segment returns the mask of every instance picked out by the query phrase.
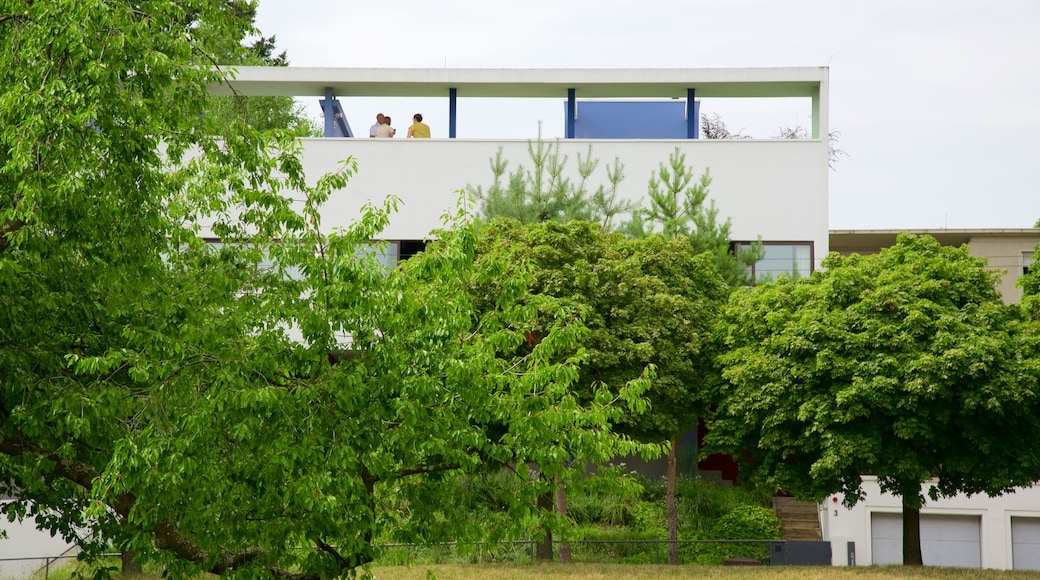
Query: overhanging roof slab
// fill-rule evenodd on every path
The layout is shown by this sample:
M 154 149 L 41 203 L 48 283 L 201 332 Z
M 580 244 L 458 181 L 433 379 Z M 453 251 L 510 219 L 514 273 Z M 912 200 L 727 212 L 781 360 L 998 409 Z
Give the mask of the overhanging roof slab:
M 695 89 L 698 98 L 753 97 L 814 97 L 827 79 L 828 69 L 824 67 L 771 68 L 651 69 L 447 69 L 263 67 L 243 67 L 230 68 L 230 81 L 210 86 L 211 93 L 219 95 L 270 96 L 324 96 L 326 87 L 331 87 L 337 97 L 447 97 L 450 88 L 456 88 L 458 97 L 480 97 L 565 98 L 572 87 L 579 98 L 686 98 L 688 89 Z

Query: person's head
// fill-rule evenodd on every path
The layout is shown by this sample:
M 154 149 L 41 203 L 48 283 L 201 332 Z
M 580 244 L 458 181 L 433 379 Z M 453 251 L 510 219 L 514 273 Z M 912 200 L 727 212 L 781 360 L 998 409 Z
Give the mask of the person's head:
M 391 125 L 391 117 L 387 116 L 384 116 L 383 120 L 386 125 Z
M 422 122 L 423 118 L 422 114 L 418 114 L 418 113 L 413 116 L 413 120 L 416 122 Z
M 376 116 L 377 123 L 382 124 L 384 120 L 385 116 L 381 113 L 378 113 Z

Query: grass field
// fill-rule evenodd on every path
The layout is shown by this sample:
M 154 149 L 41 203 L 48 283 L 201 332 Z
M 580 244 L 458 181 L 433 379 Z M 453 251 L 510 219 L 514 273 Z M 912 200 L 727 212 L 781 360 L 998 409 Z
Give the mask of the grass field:
M 523 564 L 499 563 L 495 564 L 440 564 L 404 566 L 377 566 L 371 569 L 376 580 L 614 580 L 698 579 L 741 580 L 925 580 L 935 579 L 966 580 L 1040 580 L 1040 571 L 1010 571 L 925 567 L 915 568 L 895 566 L 825 567 L 769 566 L 758 567 L 674 566 L 642 564 L 593 564 L 589 563 L 561 564 Z M 74 571 L 79 570 L 84 578 L 89 578 L 92 571 L 76 563 L 50 570 L 49 580 L 72 580 Z M 163 580 L 158 573 L 131 577 L 130 580 Z M 41 570 L 31 580 L 44 580 L 44 574 Z M 217 578 L 209 575 L 203 575 L 198 578 Z M 115 578 L 128 578 L 117 574 Z
M 372 570 L 376 580 L 537 580 L 545 579 L 600 580 L 702 579 L 797 580 L 887 580 L 910 579 L 998 580 L 1040 579 L 1040 572 L 983 570 L 925 567 L 919 568 L 889 567 L 729 567 L 587 564 L 528 564 L 524 565 L 508 564 L 431 565 L 406 567 L 377 567 Z

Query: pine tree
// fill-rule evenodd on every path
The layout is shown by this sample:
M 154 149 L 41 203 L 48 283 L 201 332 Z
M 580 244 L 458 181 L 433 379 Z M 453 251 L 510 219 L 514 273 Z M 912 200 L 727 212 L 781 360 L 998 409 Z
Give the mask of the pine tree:
M 596 222 L 606 229 L 615 229 L 615 219 L 633 211 L 637 207 L 634 202 L 620 198 L 618 188 L 624 177 L 624 167 L 618 158 L 604 168 L 609 186 L 599 185 L 593 193 L 589 192 L 589 179 L 599 166 L 599 160 L 593 157 L 591 144 L 584 156 L 579 153 L 577 157 L 578 180 L 574 181 L 564 175 L 568 159 L 568 155 L 561 155 L 559 141 L 548 143 L 542 139 L 540 126 L 538 139 L 528 143 L 528 153 L 531 164 L 530 169 L 520 164 L 515 171 L 508 173 L 508 161 L 504 159 L 501 147 L 490 162 L 493 179 L 492 184 L 486 190 L 481 186 L 467 188 L 481 203 L 481 216 L 485 219 L 500 217 L 514 219 L 522 223 L 565 222 L 575 220 Z
M 719 271 L 730 286 L 734 287 L 751 283 L 748 272 L 750 266 L 763 258 L 764 252 L 760 242 L 753 243 L 750 251 L 734 253 L 731 248 L 731 219 L 721 220 L 715 202 L 708 198 L 708 190 L 712 180 L 707 169 L 698 179 L 686 161 L 686 155 L 677 147 L 669 157 L 667 163 L 662 162 L 656 173 L 651 175 L 648 185 L 648 204 L 633 212 L 632 220 L 626 224 L 625 232 L 632 237 L 643 237 L 658 233 L 668 237 L 679 235 L 687 236 L 697 250 L 711 252 Z

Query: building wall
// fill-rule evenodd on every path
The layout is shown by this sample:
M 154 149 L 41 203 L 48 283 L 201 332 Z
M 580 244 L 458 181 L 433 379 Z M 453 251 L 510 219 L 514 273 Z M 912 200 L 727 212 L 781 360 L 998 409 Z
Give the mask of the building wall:
M 981 563 L 982 568 L 1011 569 L 1013 561 L 1011 530 L 1011 517 L 1040 518 L 1040 488 L 1020 488 L 1015 493 L 993 498 L 983 495 L 969 497 L 962 495 L 927 502 L 921 513 L 980 517 Z M 832 541 L 833 565 L 846 565 L 846 546 L 849 541 L 855 542 L 856 565 L 870 565 L 873 560 L 871 545 L 871 513 L 901 514 L 900 498 L 888 493 L 881 493 L 875 477 L 866 475 L 863 479 L 863 488 L 866 493 L 865 499 L 849 510 L 841 505 L 842 495 L 829 496 L 821 505 L 821 520 L 825 539 Z
M 713 182 L 709 191 L 723 217 L 731 218 L 733 240 L 813 241 L 817 266 L 828 251 L 828 175 L 826 142 L 817 140 L 737 140 L 729 141 L 683 140 L 670 141 L 654 140 L 560 140 L 560 153 L 568 157 L 567 174 L 574 180 L 578 155 L 587 156 L 589 148 L 600 163 L 589 189 L 606 182 L 605 165 L 617 158 L 624 164 L 626 178 L 620 187 L 623 197 L 645 199 L 649 177 L 677 146 L 684 153 L 697 175 L 709 167 Z M 500 147 L 511 171 L 519 165 L 531 168 L 527 140 L 399 139 L 348 139 L 324 138 L 301 140 L 303 166 L 312 183 L 320 174 L 336 169 L 349 155 L 358 161 L 358 171 L 344 191 L 334 193 L 322 215 L 325 228 L 346 225 L 356 217 L 365 201 L 379 202 L 392 194 L 403 200 L 398 213 L 392 219 L 383 239 L 422 239 L 441 225 L 441 215 L 455 209 L 460 191 L 470 185 L 490 185 L 492 178 L 489 161 Z
M 1018 302 L 1022 295 L 1021 289 L 1017 288 L 1017 282 L 1023 273 L 1023 267 L 1029 264 L 1023 261 L 1023 252 L 1031 253 L 1040 241 L 1040 235 L 1033 236 L 983 237 L 979 236 L 973 237 L 969 243 L 970 254 L 986 258 L 991 268 L 1005 271 L 997 288 L 1005 302 L 1012 303 Z

